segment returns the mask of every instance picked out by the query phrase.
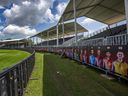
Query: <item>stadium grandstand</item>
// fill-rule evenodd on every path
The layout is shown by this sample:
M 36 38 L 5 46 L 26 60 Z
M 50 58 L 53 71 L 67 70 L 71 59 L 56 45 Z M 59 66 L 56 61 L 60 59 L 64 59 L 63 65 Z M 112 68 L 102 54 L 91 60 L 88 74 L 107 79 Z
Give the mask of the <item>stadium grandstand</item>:
M 37 95 L 40 96 L 100 96 L 128 96 L 128 35 L 128 0 L 69 0 L 69 1 L 66 7 L 57 24 L 48 29 L 27 38 L 10 40 L 0 40 L 0 49 L 15 49 L 26 50 L 33 55 L 27 59 L 30 59 L 25 62 L 20 63 L 26 65 L 17 65 L 16 69 L 12 68 L 13 70 L 5 76 L 6 72 L 2 74 L 0 78 L 5 78 L 1 80 L 6 83 L 2 83 L 0 79 L 0 96 L 19 96 L 23 96 L 25 88 L 30 87 L 29 84 L 37 83 L 35 82 L 41 79 L 36 75 L 41 73 L 43 77 L 41 77 L 42 83 L 38 84 L 38 86 L 35 85 L 25 91 L 26 94 L 29 94 L 30 90 L 34 90 L 32 94 L 26 96 L 37 96 L 33 94 L 38 93 L 36 90 L 40 84 L 43 88 L 41 89 L 42 95 Z M 92 33 L 89 33 L 89 30 L 81 25 L 77 21 L 79 17 L 85 17 L 90 18 L 103 23 L 108 26 Z M 36 62 L 38 65 L 40 60 L 40 64 L 45 63 L 41 67 L 39 66 L 34 67 L 35 61 L 36 56 Z M 6 95 L 1 95 L 2 93 L 1 89 L 3 84 Z M 26 71 L 28 77 L 24 77 L 22 78 L 18 76 L 18 74 L 26 76 L 25 73 Z M 32 74 L 39 68 L 43 68 L 40 72 Z M 14 82 L 12 85 L 7 86 L 6 82 Z M 12 79 L 9 81 L 5 79 L 8 77 Z M 31 77 L 31 74 L 36 77 L 36 78 Z M 44 62 L 42 61 L 42 53 Z M 9 89 L 14 87 L 16 89 Z M 15 95 L 12 93 L 16 91 Z M 86 36 L 84 33 L 88 33 Z M 25 71 L 22 73 L 19 71 Z M 25 81 L 25 85 L 20 84 L 22 83 L 24 84 Z M 7 68 L 5 71 L 9 70 Z M 31 81 L 28 83 L 29 79 Z M 41 57 L 39 60 L 38 57 Z M 92 26 L 91 24 L 88 26 Z M 36 54 L 32 52 L 36 52 Z M 12 95 L 8 95 L 11 93 Z M 22 91 L 19 90 L 22 89 Z

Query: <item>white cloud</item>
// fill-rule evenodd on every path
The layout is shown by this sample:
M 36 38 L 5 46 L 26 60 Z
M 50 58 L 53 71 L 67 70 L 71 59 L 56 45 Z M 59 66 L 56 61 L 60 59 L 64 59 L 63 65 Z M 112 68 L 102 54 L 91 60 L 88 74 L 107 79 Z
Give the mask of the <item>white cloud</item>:
M 61 15 L 66 7 L 67 5 L 67 3 L 63 2 L 59 4 L 58 4 L 57 8 L 58 14 L 60 14 Z
M 8 38 L 9 37 L 11 36 L 13 38 L 14 37 L 19 38 L 30 36 L 35 35 L 36 34 L 36 30 L 34 29 L 32 29 L 28 26 L 20 27 L 16 25 L 8 25 L 6 28 L 5 27 L 1 33 L 1 35 L 3 35 Z M 17 37 L 17 36 L 18 36 L 19 37 Z
M 46 23 L 48 21 L 52 22 L 50 23 L 57 22 L 59 20 L 67 4 L 68 3 L 61 2 L 63 3 L 59 3 L 57 7 L 56 6 L 57 14 L 54 15 L 51 11 L 50 6 L 51 8 L 53 0 L 11 0 L 13 1 L 13 5 L 10 9 L 6 9 L 3 14 L 5 16 L 6 20 L 7 27 L 3 30 L 4 31 L 0 33 L 3 34 L 0 36 L 10 37 L 15 38 L 28 36 L 32 35 L 36 33 L 36 29 L 33 29 L 34 26 L 39 24 L 42 23 Z M 3 5 L 7 4 L 7 2 L 3 4 Z M 4 0 L 7 1 L 9 0 Z
M 10 9 L 5 10 L 5 12 L 3 13 L 7 20 L 7 23 L 10 24 L 14 24 L 20 26 L 35 26 L 37 24 L 41 23 L 45 21 L 44 16 L 44 15 L 48 9 L 49 9 L 51 4 L 51 0 L 39 0 L 36 2 L 31 0 L 29 1 L 23 1 L 19 3 L 18 1 L 18 3 L 14 3 L 12 8 Z
M 46 12 L 44 18 L 45 16 L 45 19 L 52 21 L 54 21 L 54 16 L 49 8 Z
M 0 31 L 1 36 L 8 38 L 9 37 L 14 38 L 31 36 L 35 34 L 36 33 L 36 29 L 33 29 L 34 26 L 40 23 L 42 23 L 46 21 L 46 17 L 45 14 L 50 7 L 51 5 L 51 0 L 13 0 L 13 5 L 10 9 L 6 9 L 3 14 L 6 18 L 7 27 L 1 32 Z
M 68 3 L 63 2 L 61 4 L 60 2 L 56 8 L 57 12 L 58 13 L 54 15 L 53 13 L 52 15 L 51 9 L 48 9 L 45 14 L 45 19 L 51 20 L 49 21 L 51 22 L 55 22 L 59 20 L 67 4 Z

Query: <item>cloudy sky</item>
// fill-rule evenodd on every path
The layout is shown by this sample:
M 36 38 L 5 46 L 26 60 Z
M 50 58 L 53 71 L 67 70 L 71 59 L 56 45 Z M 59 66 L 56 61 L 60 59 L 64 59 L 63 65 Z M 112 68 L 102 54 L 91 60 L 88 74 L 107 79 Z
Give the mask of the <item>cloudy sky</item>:
M 15 38 L 22 38 L 34 35 L 35 34 L 49 28 L 57 23 L 67 4 L 68 0 L 0 0 L 0 39 Z M 105 26 L 107 26 L 101 23 L 85 17 L 83 17 L 78 19 L 78 23 L 85 27 L 91 32 L 103 27 Z

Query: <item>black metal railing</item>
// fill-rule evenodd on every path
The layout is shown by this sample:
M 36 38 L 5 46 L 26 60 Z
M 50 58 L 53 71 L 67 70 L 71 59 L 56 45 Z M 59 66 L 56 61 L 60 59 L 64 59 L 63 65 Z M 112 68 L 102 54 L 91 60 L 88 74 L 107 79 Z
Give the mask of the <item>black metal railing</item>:
M 0 74 L 0 96 L 23 96 L 26 87 L 32 72 L 33 68 L 34 68 L 35 60 L 35 51 L 33 50 L 25 50 L 27 51 L 31 53 L 31 55 L 17 64 L 16 64 L 10 68 L 6 68 L 8 69 L 2 71 Z M 26 49 L 22 49 L 24 50 Z

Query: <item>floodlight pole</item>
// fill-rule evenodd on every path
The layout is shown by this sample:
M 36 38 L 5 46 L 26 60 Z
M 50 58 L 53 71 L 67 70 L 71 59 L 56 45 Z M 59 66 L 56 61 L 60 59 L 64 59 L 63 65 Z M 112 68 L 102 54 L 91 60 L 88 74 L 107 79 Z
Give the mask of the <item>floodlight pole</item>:
M 59 44 L 59 37 L 58 32 L 59 34 L 58 25 L 57 23 L 56 29 L 57 41 L 57 45 L 56 45 L 58 48 Z
M 125 9 L 126 19 L 127 25 L 126 23 L 127 27 L 127 35 L 128 33 L 128 0 L 125 0 L 124 4 L 125 2 Z
M 62 32 L 63 38 L 63 44 L 65 42 L 64 37 L 64 32 L 65 34 L 64 30 L 65 32 L 64 26 L 65 28 L 64 23 L 64 17 L 62 15 L 62 30 L 63 34 Z
M 76 11 L 76 0 L 73 0 L 73 4 L 74 14 L 74 21 L 75 19 L 74 24 L 75 35 L 75 39 L 76 47 L 78 45 L 77 42 L 77 38 L 78 40 L 77 35 L 77 24 Z

